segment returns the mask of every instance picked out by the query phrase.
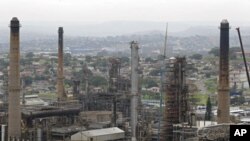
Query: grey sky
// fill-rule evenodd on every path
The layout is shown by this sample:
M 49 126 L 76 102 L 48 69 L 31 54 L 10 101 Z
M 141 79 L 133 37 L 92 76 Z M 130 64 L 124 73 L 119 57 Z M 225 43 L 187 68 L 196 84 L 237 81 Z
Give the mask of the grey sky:
M 12 16 L 16 16 L 23 21 L 60 21 L 83 22 L 95 22 L 118 21 L 189 21 L 222 21 L 220 20 L 226 18 L 230 21 L 249 21 L 249 14 L 250 0 L 0 0 L 0 22 L 9 22 Z

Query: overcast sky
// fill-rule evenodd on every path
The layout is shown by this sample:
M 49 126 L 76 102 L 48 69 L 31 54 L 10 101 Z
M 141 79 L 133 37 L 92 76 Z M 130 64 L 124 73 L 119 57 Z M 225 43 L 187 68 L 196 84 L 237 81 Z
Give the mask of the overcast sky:
M 155 30 L 164 32 L 165 28 L 165 23 L 169 22 L 169 32 L 174 32 L 183 31 L 192 26 L 213 26 L 217 28 L 222 19 L 228 19 L 231 27 L 240 26 L 250 26 L 250 0 L 0 0 L 0 29 L 8 31 L 7 24 L 8 26 L 12 17 L 18 17 L 21 23 L 23 32 L 30 31 L 48 34 L 55 33 L 58 26 L 63 26 L 67 32 L 67 35 L 102 36 L 127 34 L 145 31 L 153 31 Z
M 11 17 L 16 16 L 23 21 L 59 21 L 82 22 L 96 22 L 119 21 L 190 21 L 222 21 L 220 20 L 226 18 L 230 21 L 250 21 L 250 0 L 0 0 L 0 22 L 10 21 Z

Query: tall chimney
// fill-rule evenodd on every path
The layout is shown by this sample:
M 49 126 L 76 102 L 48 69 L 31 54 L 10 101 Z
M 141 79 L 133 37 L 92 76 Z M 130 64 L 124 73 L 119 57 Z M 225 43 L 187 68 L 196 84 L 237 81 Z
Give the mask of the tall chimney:
M 218 96 L 218 102 L 217 121 L 219 123 L 226 123 L 230 122 L 230 118 L 229 109 L 230 105 L 229 86 L 229 24 L 227 20 L 222 20 L 220 30 L 220 62 L 219 77 Z
M 14 138 L 19 139 L 21 136 L 21 121 L 20 102 L 20 74 L 19 65 L 20 57 L 19 38 L 19 30 L 20 26 L 19 21 L 16 17 L 13 17 L 10 23 L 10 50 L 10 55 L 9 53 L 10 58 L 9 69 L 9 88 L 8 103 L 9 101 L 8 108 L 8 138 Z
M 131 44 L 131 121 L 132 137 L 132 141 L 136 141 L 136 127 L 138 120 L 137 118 L 138 114 L 138 84 L 139 82 L 138 75 L 139 77 L 138 73 L 139 57 L 138 52 L 139 46 L 138 48 L 138 43 L 134 41 L 132 41 Z
M 58 101 L 66 100 L 66 97 L 64 89 L 64 82 L 63 65 L 63 27 L 59 27 L 58 32 L 58 60 L 57 77 L 57 87 Z

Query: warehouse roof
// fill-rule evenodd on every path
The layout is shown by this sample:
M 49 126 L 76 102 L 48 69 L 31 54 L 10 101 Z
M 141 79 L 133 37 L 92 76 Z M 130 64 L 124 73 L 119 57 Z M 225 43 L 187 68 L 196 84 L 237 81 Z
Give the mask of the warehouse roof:
M 116 127 L 112 127 L 114 128 L 108 128 L 93 130 L 91 130 L 79 132 L 71 136 L 71 140 L 74 141 L 89 141 L 87 140 L 92 139 L 94 141 L 103 141 L 114 140 L 121 139 L 125 137 L 125 135 L 124 131 Z
M 97 136 L 106 135 L 118 133 L 124 133 L 124 131 L 116 127 L 114 127 L 112 128 L 99 129 L 95 130 L 83 131 L 82 134 L 88 137 L 93 137 Z

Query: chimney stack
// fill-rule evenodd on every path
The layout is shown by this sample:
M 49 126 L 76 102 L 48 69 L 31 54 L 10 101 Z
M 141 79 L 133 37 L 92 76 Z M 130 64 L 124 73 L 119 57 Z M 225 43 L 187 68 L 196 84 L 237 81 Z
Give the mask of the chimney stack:
M 58 101 L 61 101 L 66 100 L 66 97 L 64 89 L 64 82 L 63 65 L 64 65 L 63 62 L 63 27 L 59 27 L 58 32 L 58 60 L 57 77 L 57 87 Z
M 21 121 L 20 102 L 20 73 L 19 66 L 20 56 L 19 37 L 19 31 L 20 25 L 19 20 L 15 17 L 13 17 L 10 23 L 10 50 L 9 57 L 10 55 L 9 62 L 9 86 L 8 84 L 9 89 L 8 102 L 9 102 L 8 107 L 8 138 L 13 138 L 20 139 L 21 137 Z
M 229 111 L 230 107 L 229 85 L 229 27 L 230 29 L 229 24 L 227 20 L 222 20 L 220 30 L 220 62 L 219 77 L 218 96 L 218 102 L 217 121 L 219 123 L 229 123 L 230 121 L 230 115 Z
M 138 96 L 139 86 L 138 88 L 139 80 L 138 70 L 139 62 L 139 57 L 138 52 L 139 46 L 138 48 L 138 43 L 134 41 L 132 41 L 131 44 L 131 112 L 130 110 L 131 114 L 130 120 L 131 120 L 132 137 L 132 141 L 136 141 L 136 128 L 138 120 L 137 117 L 138 119 Z

